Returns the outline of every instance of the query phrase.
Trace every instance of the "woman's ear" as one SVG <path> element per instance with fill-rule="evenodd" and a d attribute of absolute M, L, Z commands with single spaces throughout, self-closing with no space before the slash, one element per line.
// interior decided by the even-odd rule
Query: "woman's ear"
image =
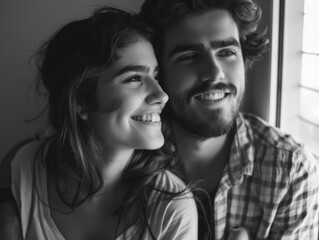
<path fill-rule="evenodd" d="M 88 119 L 88 115 L 86 110 L 85 109 L 82 105 L 77 105 L 76 108 L 77 115 L 83 120 L 87 120 Z"/>

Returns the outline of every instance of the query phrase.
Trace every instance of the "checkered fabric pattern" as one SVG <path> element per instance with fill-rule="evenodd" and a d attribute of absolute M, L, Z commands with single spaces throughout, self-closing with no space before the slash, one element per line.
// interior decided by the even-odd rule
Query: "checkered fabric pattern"
<path fill-rule="evenodd" d="M 230 160 L 225 170 L 214 199 L 213 214 L 215 233 L 215 239 L 226 239 L 230 229 L 235 226 L 245 227 L 250 233 L 253 240 L 269 239 L 310 240 L 318 240 L 319 195 L 318 178 L 315 159 L 309 150 L 290 136 L 271 126 L 262 120 L 252 115 L 240 113 L 236 120 L 237 130 L 231 149 Z"/>

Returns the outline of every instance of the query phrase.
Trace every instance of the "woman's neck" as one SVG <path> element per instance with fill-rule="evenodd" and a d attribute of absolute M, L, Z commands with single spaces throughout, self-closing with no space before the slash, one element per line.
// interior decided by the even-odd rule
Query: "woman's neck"
<path fill-rule="evenodd" d="M 106 194 L 112 194 L 113 191 L 121 185 L 121 177 L 125 169 L 133 155 L 134 151 L 133 149 L 121 149 L 114 150 L 108 149 L 102 156 L 104 160 L 100 171 L 103 183 L 102 188 L 91 197 L 98 196 Z M 48 186 L 51 190 L 49 196 L 50 205 L 55 208 L 60 209 L 67 212 L 69 209 L 69 207 L 65 205 L 65 202 L 61 200 L 61 196 L 59 196 L 61 193 L 63 198 L 66 202 L 71 203 L 74 196 L 78 194 L 77 192 L 80 191 L 79 200 L 83 199 L 87 195 L 86 187 L 82 184 L 80 190 L 78 180 L 62 178 L 58 177 L 53 174 L 48 174 Z M 97 177 L 93 172 L 94 176 L 92 177 Z M 57 193 L 60 191 L 60 194 Z"/>
<path fill-rule="evenodd" d="M 114 150 L 107 149 L 106 152 L 107 152 L 104 156 L 104 164 L 101 174 L 102 172 L 103 182 L 104 180 L 104 185 L 103 189 L 107 189 L 116 187 L 121 177 L 124 170 L 128 164 L 132 157 L 134 152 L 134 149 L 112 149 Z"/>

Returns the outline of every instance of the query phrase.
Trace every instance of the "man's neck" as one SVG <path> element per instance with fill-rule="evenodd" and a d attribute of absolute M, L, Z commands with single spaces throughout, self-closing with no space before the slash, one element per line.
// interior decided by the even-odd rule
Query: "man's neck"
<path fill-rule="evenodd" d="M 174 122 L 173 127 L 173 133 L 178 154 L 178 156 L 183 166 L 186 176 L 190 180 L 204 180 L 204 188 L 209 191 L 211 191 L 216 188 L 222 176 L 225 166 L 229 159 L 230 148 L 232 140 L 232 134 L 230 133 L 217 137 L 206 139 L 200 139 L 191 135 Z"/>

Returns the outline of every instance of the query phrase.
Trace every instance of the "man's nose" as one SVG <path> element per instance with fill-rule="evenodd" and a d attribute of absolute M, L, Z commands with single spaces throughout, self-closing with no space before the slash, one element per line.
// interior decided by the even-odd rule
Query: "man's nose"
<path fill-rule="evenodd" d="M 210 53 L 206 55 L 205 62 L 203 65 L 204 69 L 203 68 L 202 80 L 205 81 L 210 81 L 214 82 L 225 78 L 225 74 L 223 70 L 222 65 L 219 61 L 217 57 Z"/>

